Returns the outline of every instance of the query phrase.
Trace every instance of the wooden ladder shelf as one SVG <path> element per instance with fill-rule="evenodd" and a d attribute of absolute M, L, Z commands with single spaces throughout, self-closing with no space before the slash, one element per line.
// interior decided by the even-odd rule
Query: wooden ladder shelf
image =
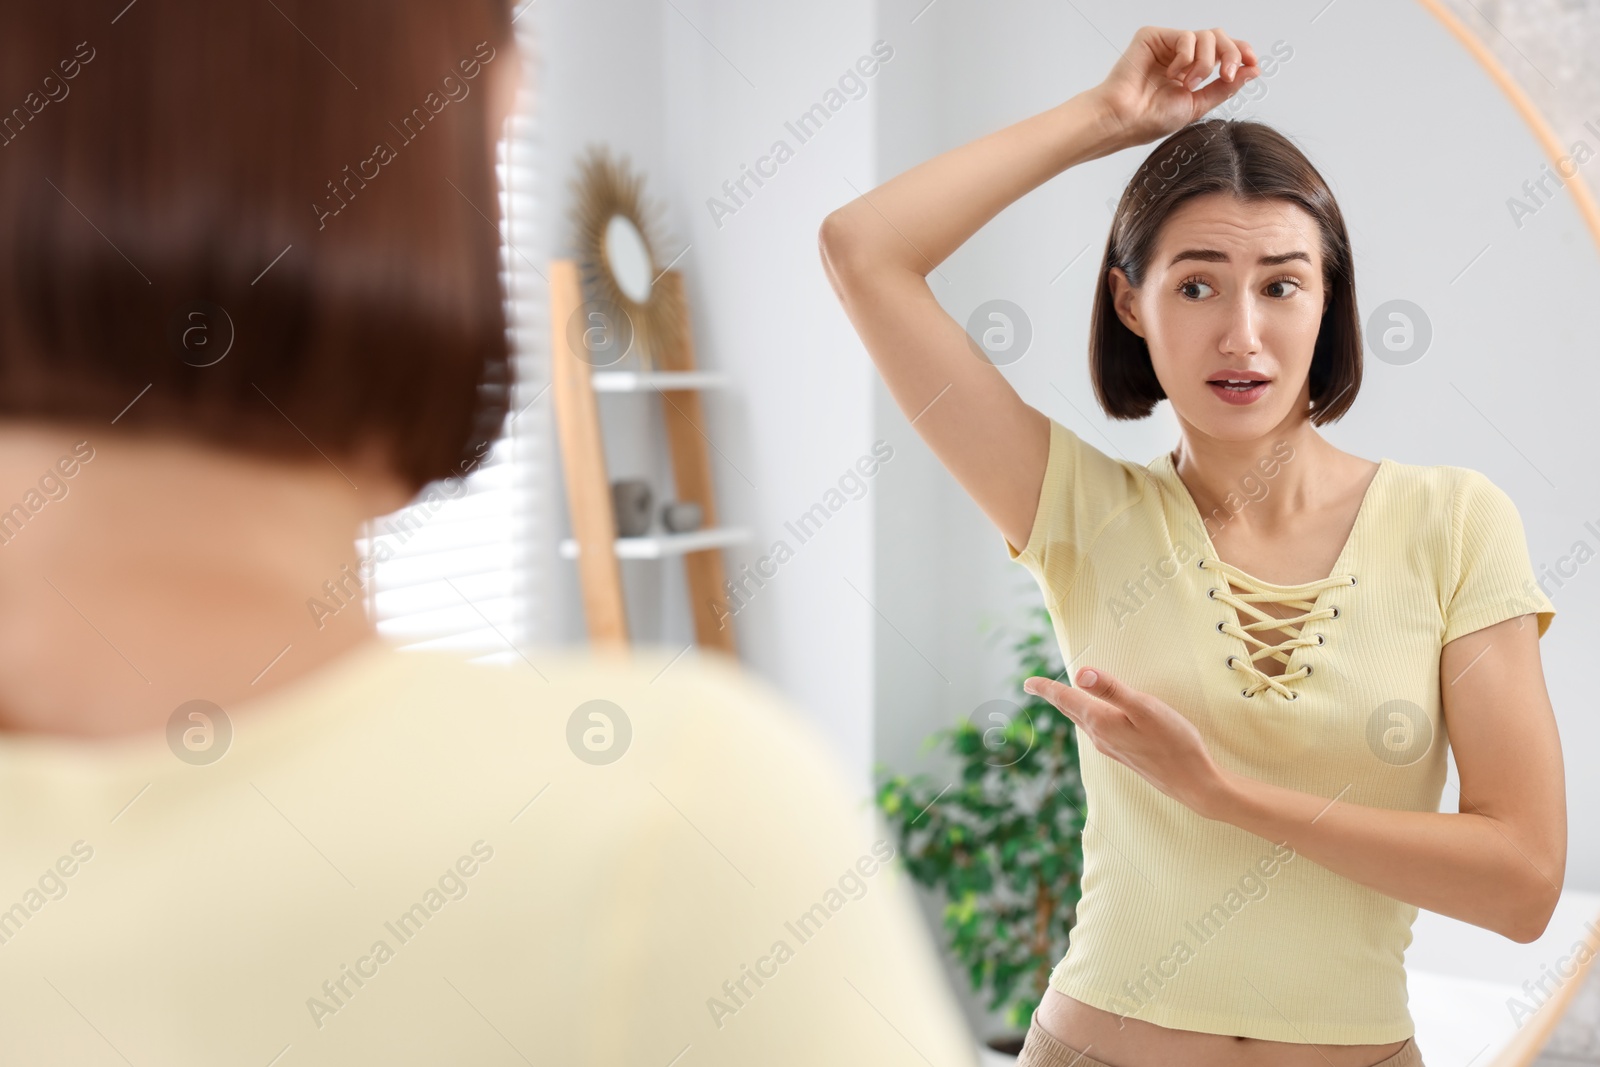
<path fill-rule="evenodd" d="M 683 553 L 696 644 L 735 655 L 731 615 L 725 605 L 722 544 L 742 539 L 743 531 L 719 531 L 700 395 L 708 376 L 696 372 L 690 327 L 686 315 L 680 336 L 653 355 L 657 371 L 632 375 L 608 372 L 606 379 L 621 380 L 629 391 L 652 389 L 661 395 L 677 501 L 698 503 L 703 517 L 699 532 L 640 539 L 618 539 L 600 425 L 594 367 L 571 347 L 569 323 L 585 304 L 577 262 L 559 258 L 549 264 L 552 383 L 575 549 L 589 640 L 598 645 L 625 646 L 630 642 L 619 562 L 619 547 L 628 549 L 628 556 L 644 558 Z M 679 271 L 667 270 L 656 283 L 681 298 L 683 281 Z"/>

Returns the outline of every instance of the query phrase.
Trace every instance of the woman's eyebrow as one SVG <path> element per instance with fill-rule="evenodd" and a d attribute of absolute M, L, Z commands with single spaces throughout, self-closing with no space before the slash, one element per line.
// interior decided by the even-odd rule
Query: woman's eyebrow
<path fill-rule="evenodd" d="M 1177 253 L 1169 263 L 1169 267 L 1183 260 L 1197 260 L 1209 262 L 1230 262 L 1230 258 L 1226 252 L 1213 249 L 1189 249 Z M 1258 265 L 1272 266 L 1300 259 L 1310 265 L 1311 261 L 1309 255 L 1305 252 L 1299 250 L 1260 257 L 1257 261 Z"/>

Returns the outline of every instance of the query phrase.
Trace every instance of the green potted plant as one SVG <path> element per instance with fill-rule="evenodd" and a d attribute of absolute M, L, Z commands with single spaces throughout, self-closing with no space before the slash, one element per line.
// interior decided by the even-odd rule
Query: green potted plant
<path fill-rule="evenodd" d="M 1060 679 L 1064 672 L 1047 610 L 1040 606 L 1030 616 L 1031 627 L 1012 645 L 1019 663 L 1012 687 L 1017 699 L 990 700 L 957 725 L 934 732 L 923 744 L 924 752 L 939 746 L 955 758 L 959 773 L 954 783 L 919 774 L 907 779 L 878 762 L 876 802 L 898 836 L 903 864 L 917 882 L 940 893 L 950 952 L 965 970 L 975 993 L 988 993 L 988 1010 L 1001 1012 L 1015 1032 L 986 1042 L 996 1052 L 1018 1055 L 1031 1018 L 1046 991 L 1051 970 L 1065 952 L 1081 894 L 1082 857 L 1081 840 L 1086 810 L 1073 723 L 1045 700 L 1022 691 L 1022 681 L 1035 674 Z"/>

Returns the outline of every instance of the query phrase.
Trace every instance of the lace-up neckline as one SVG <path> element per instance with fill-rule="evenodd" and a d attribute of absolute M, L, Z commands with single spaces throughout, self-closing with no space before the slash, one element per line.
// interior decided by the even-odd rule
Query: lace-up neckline
<path fill-rule="evenodd" d="M 1234 607 L 1236 613 L 1253 615 L 1256 621 L 1242 624 L 1226 620 L 1217 623 L 1217 629 L 1256 647 L 1247 658 L 1229 654 L 1226 660 L 1229 669 L 1242 671 L 1249 681 L 1240 694 L 1248 698 L 1269 688 L 1292 701 L 1299 696 L 1288 684 L 1313 674 L 1313 665 L 1308 663 L 1291 672 L 1286 670 L 1295 648 L 1322 646 L 1325 637 L 1320 633 L 1307 635 L 1305 625 L 1319 620 L 1340 618 L 1341 609 L 1336 605 L 1318 608 L 1322 591 L 1356 585 L 1355 575 L 1335 574 L 1319 581 L 1291 587 L 1269 587 L 1235 567 L 1215 558 L 1200 558 L 1199 568 L 1221 573 L 1223 584 L 1207 591 L 1210 598 Z M 1297 610 L 1301 613 L 1285 618 L 1272 616 L 1255 605 L 1267 601 Z M 1268 675 L 1254 665 L 1268 656 L 1284 664 L 1285 672 L 1276 676 Z M 1279 630 L 1293 633 L 1293 637 L 1274 645 L 1256 635 L 1257 630 Z M 1242 594 L 1234 594 L 1229 587 L 1230 582 L 1246 589 Z M 1293 593 L 1273 591 L 1293 588 Z"/>
<path fill-rule="evenodd" d="M 1339 619 L 1344 612 L 1338 604 L 1322 605 L 1323 596 L 1331 590 L 1357 585 L 1357 576 L 1347 567 L 1392 461 L 1383 457 L 1368 483 L 1349 534 L 1327 578 L 1286 586 L 1261 580 L 1220 559 L 1194 499 L 1178 475 L 1172 451 L 1167 452 L 1152 466 L 1186 505 L 1189 516 L 1204 542 L 1198 568 L 1218 574 L 1220 581 L 1205 592 L 1213 601 L 1230 606 L 1236 618 L 1216 622 L 1217 632 L 1231 636 L 1245 645 L 1247 655 L 1233 654 L 1224 656 L 1221 667 L 1244 674 L 1245 682 L 1240 695 L 1248 698 L 1269 690 L 1289 701 L 1299 698 L 1291 685 L 1314 674 L 1313 663 L 1300 664 L 1290 671 L 1291 660 L 1301 648 L 1320 647 L 1327 641 L 1322 632 L 1306 633 L 1307 623 Z M 1255 605 L 1275 602 L 1299 613 L 1286 617 L 1272 616 Z M 1272 676 L 1255 665 L 1268 657 L 1284 665 L 1284 673 Z M 1281 630 L 1293 636 L 1274 645 L 1256 634 L 1262 630 Z M 1229 582 L 1244 590 L 1235 594 Z"/>

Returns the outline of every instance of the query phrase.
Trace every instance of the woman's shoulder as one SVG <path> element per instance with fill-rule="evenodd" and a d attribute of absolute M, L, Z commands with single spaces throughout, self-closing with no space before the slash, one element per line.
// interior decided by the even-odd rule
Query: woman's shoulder
<path fill-rule="evenodd" d="M 1391 477 L 1403 491 L 1401 495 L 1414 503 L 1458 509 L 1482 498 L 1510 500 L 1505 490 L 1486 474 L 1472 467 L 1450 464 L 1416 464 L 1387 459 L 1382 462 L 1390 468 Z"/>
<path fill-rule="evenodd" d="M 1412 546 L 1411 551 L 1457 561 L 1464 549 L 1482 541 L 1522 535 L 1523 524 L 1519 509 L 1509 493 L 1486 474 L 1474 468 L 1453 464 L 1415 464 L 1385 459 L 1389 480 L 1380 527 L 1388 537 Z"/>
<path fill-rule="evenodd" d="M 522 646 L 490 659 L 473 659 L 458 652 L 397 650 L 374 666 L 384 684 L 373 686 L 373 694 L 390 716 L 398 712 L 420 719 L 517 721 L 563 719 L 573 735 L 568 741 L 581 747 L 582 733 L 591 724 L 627 731 L 641 722 L 670 723 L 674 734 L 700 736 L 733 734 L 807 745 L 801 736 L 817 734 L 808 717 L 773 685 L 729 656 L 709 650 L 644 644 L 616 651 L 573 645 Z"/>

